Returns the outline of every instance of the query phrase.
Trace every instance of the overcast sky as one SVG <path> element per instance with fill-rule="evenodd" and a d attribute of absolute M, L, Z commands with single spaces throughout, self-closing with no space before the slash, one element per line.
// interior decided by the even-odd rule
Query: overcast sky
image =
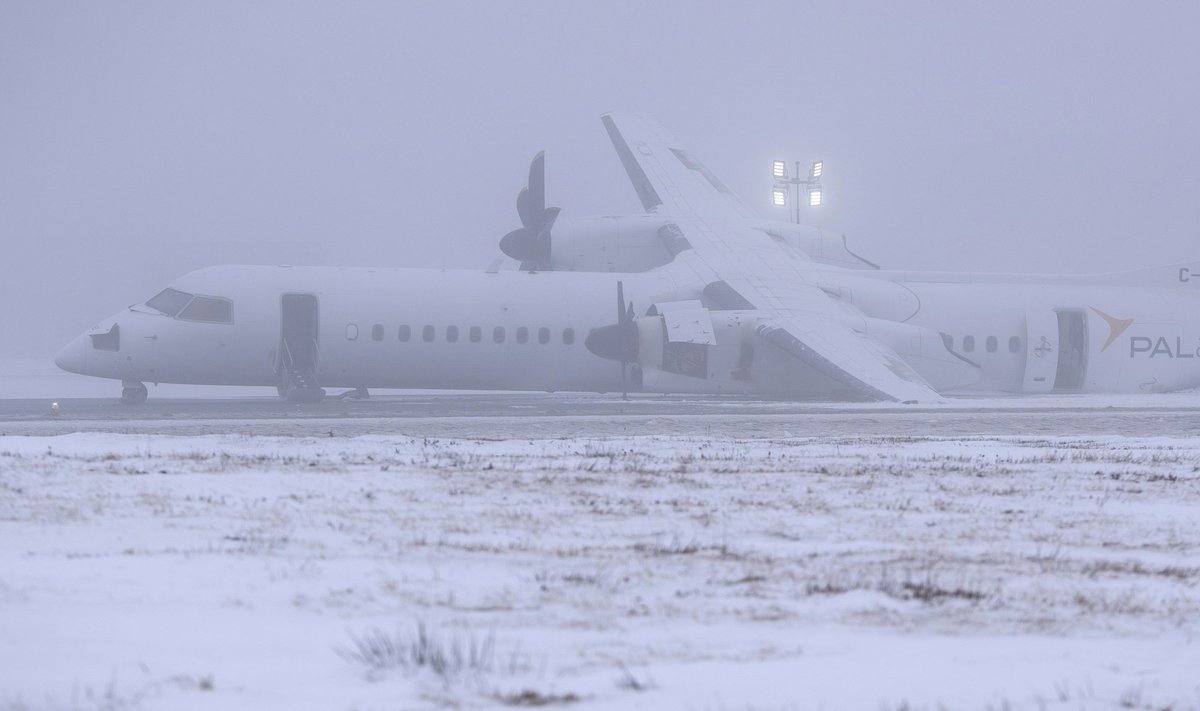
<path fill-rule="evenodd" d="M 216 262 L 483 267 L 498 257 L 497 239 L 518 224 L 513 202 L 535 151 L 547 150 L 548 199 L 568 216 L 638 212 L 640 208 L 599 121 L 602 112 L 621 109 L 653 113 L 763 216 L 787 217 L 768 206 L 771 158 L 826 161 L 826 206 L 806 213 L 806 221 L 846 233 L 854 250 L 887 268 L 1064 272 L 1107 271 L 1200 259 L 1200 121 L 1200 3 L 829 2 L 725 3 L 590 2 L 70 3 L 0 1 L 0 356 L 48 357 L 68 338 L 129 303 L 144 300 L 182 273 Z"/>

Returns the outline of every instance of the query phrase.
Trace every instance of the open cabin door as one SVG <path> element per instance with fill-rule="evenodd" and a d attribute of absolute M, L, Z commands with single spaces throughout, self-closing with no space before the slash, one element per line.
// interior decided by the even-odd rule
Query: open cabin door
<path fill-rule="evenodd" d="M 1080 309 L 1061 309 L 1056 312 L 1059 332 L 1059 344 L 1055 383 L 1055 390 L 1061 392 L 1074 392 L 1082 390 L 1086 380 L 1089 350 L 1086 312 Z"/>
<path fill-rule="evenodd" d="M 325 393 L 318 383 L 317 374 L 319 366 L 319 306 L 317 297 L 311 294 L 283 294 L 281 300 L 281 331 L 277 373 L 279 377 L 278 389 L 281 395 L 290 401 L 303 402 L 314 402 L 322 399 Z"/>
<path fill-rule="evenodd" d="M 1087 316 L 1082 309 L 1059 309 L 1043 311 L 1028 312 L 1026 318 L 1026 359 L 1023 386 L 1023 392 L 1074 392 L 1082 389 L 1086 381 L 1088 361 L 1088 343 Z"/>
<path fill-rule="evenodd" d="M 1026 357 L 1022 388 L 1022 392 L 1049 392 L 1054 389 L 1058 363 L 1058 347 L 1059 329 L 1057 312 L 1050 310 L 1026 312 Z"/>

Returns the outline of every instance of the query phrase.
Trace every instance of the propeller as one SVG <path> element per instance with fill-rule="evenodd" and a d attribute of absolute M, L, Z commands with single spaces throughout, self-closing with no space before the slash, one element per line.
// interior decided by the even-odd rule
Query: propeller
<path fill-rule="evenodd" d="M 617 281 L 617 323 L 604 326 L 592 331 L 585 340 L 585 346 L 593 354 L 603 358 L 621 361 L 622 397 L 628 396 L 628 383 L 627 366 L 632 362 L 636 362 L 639 349 L 639 337 L 633 302 L 625 303 L 622 281 Z"/>
<path fill-rule="evenodd" d="M 523 227 L 511 231 L 500 240 L 500 248 L 508 256 L 521 262 L 521 268 L 528 270 L 549 269 L 551 265 L 551 229 L 561 209 L 557 207 L 546 208 L 545 203 L 545 187 L 544 152 L 539 152 L 531 162 L 527 187 L 523 187 L 517 197 L 517 211 Z"/>

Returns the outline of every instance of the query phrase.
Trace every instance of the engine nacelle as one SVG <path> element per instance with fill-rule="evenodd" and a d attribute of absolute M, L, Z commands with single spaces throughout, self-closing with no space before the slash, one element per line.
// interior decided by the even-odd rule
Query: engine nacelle
<path fill-rule="evenodd" d="M 554 226 L 551 239 L 551 266 L 556 271 L 619 272 L 644 272 L 669 263 L 672 258 L 657 231 L 670 220 L 652 215 L 619 215 L 611 216 L 558 220 Z"/>
<path fill-rule="evenodd" d="M 641 371 L 641 387 L 646 391 L 711 393 L 715 391 L 739 394 L 756 391 L 753 374 L 757 336 L 753 328 L 762 318 L 760 313 L 737 311 L 710 311 L 702 307 L 699 301 L 656 304 L 657 314 L 637 319 L 638 337 L 638 352 L 637 363 Z"/>
<path fill-rule="evenodd" d="M 672 222 L 668 217 L 652 215 L 614 215 L 595 217 L 550 219 L 543 233 L 527 228 L 515 231 L 500 242 L 502 250 L 512 258 L 520 260 L 526 267 L 563 271 L 636 273 L 647 271 L 669 263 L 673 256 L 658 230 Z M 751 226 L 787 243 L 818 263 L 854 269 L 877 269 L 876 265 L 850 252 L 843 237 L 815 227 L 768 220 L 751 220 Z M 558 215 L 557 209 L 551 208 L 554 218 Z"/>

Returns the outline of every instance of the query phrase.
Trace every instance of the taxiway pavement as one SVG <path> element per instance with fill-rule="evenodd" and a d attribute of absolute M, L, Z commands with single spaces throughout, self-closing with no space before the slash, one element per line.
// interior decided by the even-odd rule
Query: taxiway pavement
<path fill-rule="evenodd" d="M 58 400 L 58 415 L 52 413 L 49 399 L 0 399 L 0 435 L 50 435 L 87 431 L 151 434 L 203 434 L 236 433 L 298 436 L 376 434 L 493 438 L 529 437 L 622 436 L 641 434 L 708 434 L 726 437 L 899 436 L 1040 435 L 1108 435 L 1189 437 L 1200 434 L 1200 398 L 1194 395 L 1149 397 L 1134 400 L 1094 397 L 955 399 L 946 405 L 923 407 L 872 404 L 804 403 L 726 398 L 637 395 L 625 400 L 616 395 L 520 393 L 411 393 L 381 395 L 364 400 L 330 399 L 318 404 L 294 405 L 271 397 L 154 399 L 141 406 L 122 405 L 116 398 L 83 398 Z"/>

